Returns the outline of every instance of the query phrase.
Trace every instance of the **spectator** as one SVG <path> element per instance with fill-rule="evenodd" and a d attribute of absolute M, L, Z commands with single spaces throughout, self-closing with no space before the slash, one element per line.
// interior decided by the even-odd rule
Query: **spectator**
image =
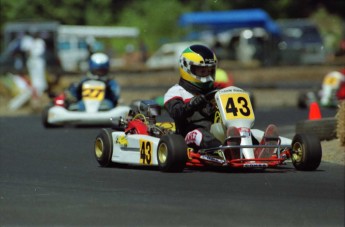
<path fill-rule="evenodd" d="M 33 37 L 31 38 L 27 35 L 23 38 L 21 48 L 28 54 L 27 66 L 30 78 L 31 83 L 34 89 L 37 96 L 41 97 L 47 88 L 47 83 L 45 75 L 45 70 L 46 64 L 45 57 L 46 46 L 44 40 L 40 38 L 38 33 L 35 33 Z"/>

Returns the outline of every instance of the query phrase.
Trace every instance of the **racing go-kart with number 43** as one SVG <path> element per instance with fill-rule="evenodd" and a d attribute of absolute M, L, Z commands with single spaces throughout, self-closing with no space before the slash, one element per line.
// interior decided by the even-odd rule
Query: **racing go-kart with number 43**
<path fill-rule="evenodd" d="M 149 166 L 158 166 L 162 172 L 182 172 L 185 168 L 199 166 L 217 166 L 235 168 L 247 168 L 258 169 L 272 168 L 285 165 L 287 160 L 291 160 L 296 170 L 309 171 L 316 170 L 321 163 L 322 151 L 319 139 L 313 135 L 303 134 L 297 134 L 291 139 L 279 136 L 275 125 L 269 125 L 265 132 L 257 129 L 252 129 L 255 117 L 248 93 L 237 87 L 231 86 L 210 93 L 205 96 L 218 107 L 218 114 L 210 130 L 216 138 L 223 142 L 223 146 L 201 149 L 196 151 L 186 145 L 184 137 L 175 133 L 173 122 L 157 122 L 156 118 L 160 113 L 160 107 L 152 100 L 143 100 L 138 102 L 135 108 L 131 109 L 126 119 L 121 119 L 119 125 L 123 125 L 123 130 L 116 130 L 108 128 L 102 129 L 95 139 L 94 152 L 97 161 L 103 167 L 114 166 L 123 164 Z"/>

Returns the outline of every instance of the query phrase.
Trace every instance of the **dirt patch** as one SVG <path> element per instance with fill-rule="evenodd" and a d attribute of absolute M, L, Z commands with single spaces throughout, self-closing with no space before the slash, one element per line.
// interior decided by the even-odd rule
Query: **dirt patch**
<path fill-rule="evenodd" d="M 339 139 L 334 139 L 336 140 L 324 141 L 321 142 L 323 154 L 322 155 L 322 160 L 325 161 L 343 165 L 345 165 L 345 147 L 343 146 L 341 146 L 340 141 Z"/>

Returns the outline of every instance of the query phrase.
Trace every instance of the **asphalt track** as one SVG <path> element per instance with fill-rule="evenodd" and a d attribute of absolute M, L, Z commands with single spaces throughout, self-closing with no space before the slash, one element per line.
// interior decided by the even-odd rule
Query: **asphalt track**
<path fill-rule="evenodd" d="M 154 168 L 101 168 L 95 160 L 92 153 L 94 139 L 99 130 L 98 128 L 72 128 L 44 129 L 38 116 L 0 118 L 0 226 L 344 226 L 344 166 L 323 162 L 317 171 L 309 172 L 296 171 L 290 163 L 279 169 L 260 171 L 243 171 L 211 169 L 204 170 L 190 169 L 180 173 L 163 173 Z M 256 110 L 256 128 L 263 128 L 269 123 L 274 123 L 281 127 L 282 134 L 293 135 L 293 125 L 296 121 L 306 119 L 308 114 L 306 110 L 291 109 Z M 323 110 L 323 116 L 333 116 L 334 112 Z"/>

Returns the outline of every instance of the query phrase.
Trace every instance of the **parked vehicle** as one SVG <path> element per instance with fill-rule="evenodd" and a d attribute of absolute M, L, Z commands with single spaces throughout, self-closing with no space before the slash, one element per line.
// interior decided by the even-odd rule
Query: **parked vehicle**
<path fill-rule="evenodd" d="M 87 70 L 87 60 L 91 51 L 95 51 L 101 48 L 101 43 L 97 41 L 97 38 L 137 38 L 140 32 L 138 28 L 132 27 L 100 26 L 85 26 L 63 25 L 56 21 L 49 21 L 35 22 L 28 21 L 24 22 L 13 22 L 5 24 L 4 29 L 4 47 L 7 47 L 2 53 L 0 57 L 0 73 L 10 72 L 14 71 L 14 64 L 15 60 L 14 49 L 21 35 L 27 32 L 29 33 L 38 32 L 46 42 L 46 52 L 45 56 L 47 64 L 47 69 L 48 73 L 60 74 L 64 71 L 69 72 L 78 72 Z"/>
<path fill-rule="evenodd" d="M 155 52 L 152 55 L 146 62 L 146 67 L 149 69 L 177 69 L 178 65 L 179 58 L 182 52 L 189 46 L 195 44 L 202 43 L 199 41 L 190 41 L 188 42 L 182 42 L 168 43 L 164 44 Z"/>
<path fill-rule="evenodd" d="M 16 73 L 15 65 L 16 55 L 20 45 L 21 37 L 26 33 L 39 33 L 41 37 L 45 41 L 46 45 L 46 51 L 44 55 L 46 62 L 46 68 L 48 73 L 56 76 L 57 77 L 60 75 L 63 69 L 58 54 L 58 39 L 57 39 L 59 23 L 54 21 L 48 21 L 44 22 L 17 22 L 9 23 L 5 24 L 4 29 L 4 44 L 5 50 L 1 53 L 0 58 L 0 73 L 2 74 L 8 72 Z M 21 56 L 24 58 L 26 56 Z"/>
<path fill-rule="evenodd" d="M 224 11 L 190 12 L 181 15 L 179 22 L 180 26 L 188 31 L 186 39 L 196 39 L 204 41 L 213 48 L 217 56 L 221 59 L 226 59 L 235 60 L 245 64 L 257 61 L 263 66 L 276 65 L 278 61 L 279 52 L 278 45 L 280 34 L 279 28 L 275 22 L 266 11 L 259 8 L 251 9 L 227 10 Z"/>
<path fill-rule="evenodd" d="M 87 26 L 65 25 L 61 25 L 58 29 L 58 54 L 62 65 L 65 71 L 87 71 L 87 64 L 88 58 L 91 52 L 101 51 L 105 51 L 102 43 L 97 40 L 100 38 L 105 38 L 109 39 L 116 38 L 130 38 L 134 39 L 138 37 L 140 32 L 138 28 L 132 27 L 101 26 Z"/>
<path fill-rule="evenodd" d="M 224 59 L 235 60 L 242 63 L 247 64 L 255 61 L 259 62 L 263 66 L 277 65 L 279 60 L 279 50 L 278 48 L 279 38 L 271 34 L 263 28 L 259 27 L 252 28 L 241 28 L 233 29 L 218 33 L 216 36 L 217 42 L 214 49 L 217 55 L 220 59 Z"/>
<path fill-rule="evenodd" d="M 316 25 L 312 21 L 304 19 L 294 19 L 292 20 L 278 20 L 277 23 L 279 25 L 281 32 L 281 38 L 282 40 L 279 45 L 280 51 L 280 60 L 282 64 L 321 64 L 325 63 L 326 59 L 326 53 L 322 37 Z"/>

